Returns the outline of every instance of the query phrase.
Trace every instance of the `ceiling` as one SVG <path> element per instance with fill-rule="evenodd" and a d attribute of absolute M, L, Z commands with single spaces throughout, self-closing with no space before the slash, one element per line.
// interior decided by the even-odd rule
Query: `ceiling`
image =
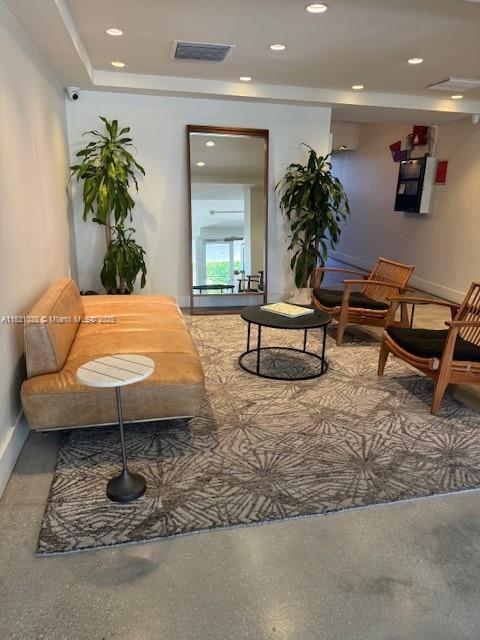
<path fill-rule="evenodd" d="M 431 94 L 424 86 L 452 76 L 480 78 L 480 5 L 455 0 L 328 0 L 329 9 L 325 14 L 311 15 L 304 10 L 306 0 L 259 0 L 182 2 L 175 0 L 68 0 L 68 6 L 95 68 L 110 69 L 111 59 L 123 60 L 132 73 L 234 80 L 243 75 L 252 76 L 256 81 L 275 84 L 348 89 L 359 82 L 372 91 Z M 237 47 L 224 63 L 216 64 L 175 61 L 170 58 L 173 39 L 232 44 Z M 105 35 L 105 28 L 118 25 L 126 33 L 122 38 L 112 38 Z M 284 52 L 271 52 L 267 45 L 279 42 L 288 46 Z M 426 61 L 415 68 L 405 62 L 413 56 L 423 57 Z"/>
<path fill-rule="evenodd" d="M 191 133 L 190 140 L 191 176 L 193 181 L 218 183 L 223 181 L 227 182 L 249 184 L 263 184 L 265 156 L 264 151 L 264 139 L 258 137 L 211 135 Z M 203 162 L 204 166 L 197 166 L 196 162 Z M 216 144 L 212 147 L 207 146 L 207 142 Z"/>
<path fill-rule="evenodd" d="M 213 227 L 222 227 L 241 229 L 244 223 L 245 188 L 256 185 L 262 185 L 264 180 L 264 138 L 237 135 L 233 136 L 216 134 L 190 133 L 190 149 L 192 208 L 192 224 L 194 235 L 198 234 L 200 228 Z M 202 167 L 197 166 L 197 162 L 204 162 Z M 207 146 L 207 143 L 215 142 L 214 146 Z"/>
<path fill-rule="evenodd" d="M 244 224 L 245 192 L 245 186 L 241 184 L 192 184 L 192 227 L 193 237 L 197 236 L 201 228 L 216 227 L 242 229 Z"/>
<path fill-rule="evenodd" d="M 407 110 L 399 108 L 390 108 L 371 106 L 341 105 L 332 105 L 332 120 L 338 122 L 379 123 L 389 123 L 410 124 L 414 122 L 418 124 L 429 125 L 438 125 L 457 120 L 464 115 L 459 113 L 432 111 L 411 109 Z"/>
<path fill-rule="evenodd" d="M 374 107 L 387 110 L 395 106 L 434 113 L 467 114 L 480 112 L 480 89 L 470 91 L 455 105 L 448 93 L 428 90 L 426 86 L 453 76 L 480 79 L 480 3 L 461 0 L 326 0 L 328 11 L 317 16 L 305 12 L 306 0 L 208 0 L 183 2 L 165 0 L 6 0 L 11 10 L 66 86 L 76 84 L 82 87 L 212 95 L 275 100 L 346 107 Z M 225 62 L 219 64 L 178 61 L 171 60 L 172 42 L 177 39 L 232 44 L 236 47 Z M 122 37 L 111 37 L 104 33 L 109 26 L 124 30 Z M 279 42 L 288 46 L 284 52 L 271 52 L 267 45 Z M 425 59 L 422 65 L 409 65 L 406 59 L 417 56 Z M 113 70 L 111 60 L 125 61 L 125 69 Z M 250 75 L 254 80 L 247 86 L 239 82 L 239 76 Z M 363 84 L 365 89 L 359 92 L 351 91 L 352 84 Z"/>

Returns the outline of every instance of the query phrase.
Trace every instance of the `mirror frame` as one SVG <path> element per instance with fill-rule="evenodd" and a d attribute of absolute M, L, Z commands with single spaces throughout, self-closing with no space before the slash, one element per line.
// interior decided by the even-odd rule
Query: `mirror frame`
<path fill-rule="evenodd" d="M 214 307 L 195 307 L 194 300 L 203 295 L 213 299 L 218 296 L 222 297 L 239 295 L 237 294 L 201 294 L 194 296 L 193 292 L 192 245 L 192 207 L 190 133 L 221 134 L 235 136 L 244 136 L 262 138 L 264 142 L 264 198 L 265 220 L 264 261 L 264 287 L 263 296 L 258 296 L 264 305 L 267 301 L 268 266 L 268 216 L 269 194 L 269 129 L 263 129 L 199 125 L 187 125 L 186 130 L 187 154 L 187 174 L 188 214 L 189 270 L 190 304 L 190 315 L 197 315 L 238 313 L 240 307 L 236 306 Z"/>

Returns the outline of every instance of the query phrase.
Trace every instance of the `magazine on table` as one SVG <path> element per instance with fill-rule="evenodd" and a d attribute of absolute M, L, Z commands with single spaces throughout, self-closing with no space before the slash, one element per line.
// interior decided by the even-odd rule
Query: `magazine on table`
<path fill-rule="evenodd" d="M 314 313 L 314 308 L 303 307 L 287 303 L 281 302 L 280 303 L 276 303 L 264 305 L 261 308 L 262 310 L 287 317 L 291 318 L 295 318 L 307 315 Z"/>

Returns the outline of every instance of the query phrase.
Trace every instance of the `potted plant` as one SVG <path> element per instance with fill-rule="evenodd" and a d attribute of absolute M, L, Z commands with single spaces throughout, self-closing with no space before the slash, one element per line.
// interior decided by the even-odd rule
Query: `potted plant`
<path fill-rule="evenodd" d="M 350 212 L 348 200 L 341 183 L 331 172 L 330 154 L 324 156 L 318 155 L 309 145 L 304 145 L 309 151 L 307 164 L 292 163 L 288 166 L 284 176 L 275 187 L 281 194 L 280 207 L 284 217 L 288 220 L 292 234 L 289 239 L 288 250 L 293 252 L 290 264 L 293 271 L 297 292 L 290 301 L 299 304 L 311 304 L 310 280 L 316 266 L 324 266 L 328 256 L 328 248 L 334 249 L 338 242 L 341 234 L 341 222 L 346 220 Z"/>
<path fill-rule="evenodd" d="M 125 229 L 119 225 L 114 226 L 114 235 L 107 249 L 101 273 L 101 281 L 107 291 L 128 292 L 132 291 L 137 276 L 141 271 L 141 288 L 145 287 L 146 279 L 146 266 L 144 260 L 145 252 L 142 247 L 137 244 L 131 236 L 134 231 L 132 228 Z"/>
<path fill-rule="evenodd" d="M 145 174 L 144 168 L 135 160 L 131 150 L 133 143 L 132 138 L 128 136 L 130 127 L 119 128 L 117 120 L 108 121 L 105 117 L 99 117 L 105 127 L 105 133 L 95 130 L 84 133 L 94 138 L 75 155 L 81 159 L 81 163 L 71 166 L 71 176 L 83 182 L 83 218 L 86 222 L 90 214 L 94 222 L 105 226 L 107 250 L 101 272 L 101 281 L 109 293 L 131 293 L 137 276 L 141 272 L 141 289 L 145 286 L 147 273 L 144 257 L 145 253 L 142 247 L 136 243 L 132 235 L 136 231 L 132 228 L 125 229 L 126 218 L 132 221 L 132 213 L 135 203 L 130 193 L 132 183 L 138 193 L 137 174 Z"/>

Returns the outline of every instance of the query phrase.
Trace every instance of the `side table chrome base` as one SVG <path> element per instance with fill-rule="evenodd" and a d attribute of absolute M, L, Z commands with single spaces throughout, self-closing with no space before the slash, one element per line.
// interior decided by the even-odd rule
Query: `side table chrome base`
<path fill-rule="evenodd" d="M 130 502 L 140 497 L 145 493 L 146 487 L 146 481 L 142 475 L 130 472 L 128 469 L 124 469 L 119 475 L 111 479 L 107 485 L 107 495 L 110 500 L 117 502 Z"/>

